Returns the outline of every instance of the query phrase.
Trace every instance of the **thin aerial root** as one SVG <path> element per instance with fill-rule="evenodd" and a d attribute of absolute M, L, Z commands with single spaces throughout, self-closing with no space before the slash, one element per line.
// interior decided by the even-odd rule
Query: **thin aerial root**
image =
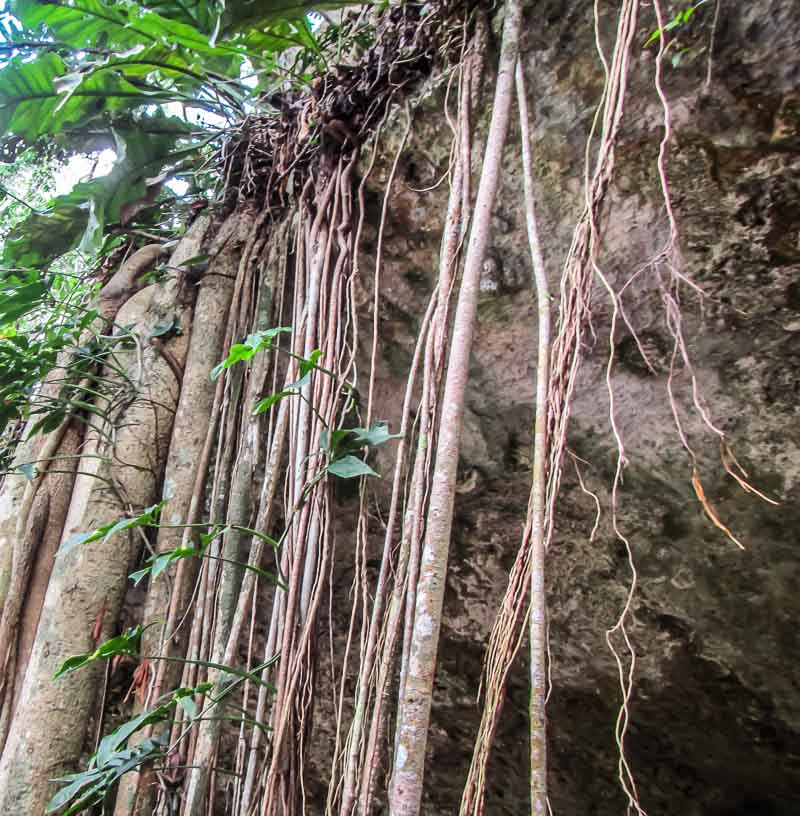
<path fill-rule="evenodd" d="M 719 529 L 735 544 L 742 550 L 746 549 L 742 543 L 734 536 L 732 532 L 721 520 L 718 514 L 707 498 L 704 491 L 696 466 L 692 473 L 692 477 L 691 481 L 696 495 L 710 521 Z"/>
<path fill-rule="evenodd" d="M 749 477 L 747 473 L 738 462 L 729 446 L 723 441 L 721 444 L 721 460 L 726 471 L 739 485 L 746 492 L 755 495 L 764 501 L 774 506 L 780 506 L 780 502 L 770 498 L 757 489 L 748 481 Z"/>
<path fill-rule="evenodd" d="M 596 493 L 590 490 L 585 484 L 578 462 L 585 464 L 590 464 L 579 457 L 573 452 L 567 449 L 567 453 L 571 457 L 581 491 L 592 499 L 596 507 L 595 521 L 589 537 L 590 543 L 594 542 L 600 523 L 602 515 L 600 500 Z"/>

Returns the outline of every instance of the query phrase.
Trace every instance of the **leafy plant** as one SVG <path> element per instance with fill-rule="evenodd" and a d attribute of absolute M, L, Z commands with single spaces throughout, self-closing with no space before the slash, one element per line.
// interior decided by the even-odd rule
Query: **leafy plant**
<path fill-rule="evenodd" d="M 51 198 L 37 193 L 29 203 L 2 186 L 8 218 L 0 211 L 0 235 L 4 235 L 0 255 L 0 335 L 10 341 L 0 353 L 0 428 L 23 413 L 26 393 L 54 363 L 56 356 L 75 336 L 76 322 L 64 321 L 57 329 L 19 322 L 50 307 L 49 295 L 56 280 L 51 265 L 66 254 L 80 249 L 88 267 L 101 248 L 107 248 L 108 229 L 132 229 L 144 208 L 157 203 L 170 174 L 193 172 L 193 164 L 228 129 L 259 105 L 259 95 L 295 72 L 277 60 L 289 47 L 297 50 L 297 65 L 325 62 L 323 50 L 305 17 L 311 5 L 293 0 L 256 4 L 207 0 L 192 4 L 163 0 L 140 3 L 125 0 L 110 5 L 98 0 L 56 1 L 16 0 L 0 23 L 0 155 L 17 156 L 28 168 L 40 165 L 41 141 L 45 137 L 60 150 L 45 161 L 49 168 L 77 149 L 81 152 L 113 148 L 117 160 L 109 174 L 77 184 L 70 192 Z M 191 111 L 212 114 L 212 124 L 205 124 Z M 346 2 L 320 3 L 323 8 L 342 7 Z M 256 350 L 233 347 L 246 358 Z M 242 78 L 245 72 L 258 79 L 255 84 Z M 37 155 L 23 149 L 36 145 Z M 21 355 L 17 365 L 12 363 L 14 353 Z M 8 174 L 0 172 L 0 186 Z M 236 362 L 230 358 L 221 370 Z"/>
<path fill-rule="evenodd" d="M 380 476 L 365 461 L 356 455 L 363 452 L 365 448 L 380 446 L 393 439 L 401 438 L 402 434 L 389 433 L 388 424 L 384 422 L 376 422 L 369 429 L 360 427 L 323 432 L 320 436 L 320 445 L 328 460 L 326 468 L 328 473 L 345 479 L 363 476 Z"/>
<path fill-rule="evenodd" d="M 60 352 L 74 346 L 80 336 L 96 316 L 94 312 L 64 306 L 56 320 L 53 313 L 44 317 L 35 328 L 27 331 L 15 326 L 15 321 L 25 318 L 38 308 L 51 290 L 47 288 L 47 281 L 42 279 L 34 272 L 8 276 L 0 295 L 0 379 L 0 432 L 12 421 L 39 413 L 43 414 L 41 427 L 57 425 L 70 409 L 71 395 L 67 383 L 62 389 L 62 398 L 58 404 L 39 405 L 35 397 L 38 385 L 54 365 Z"/>
<path fill-rule="evenodd" d="M 251 360 L 259 351 L 278 347 L 272 341 L 282 333 L 292 333 L 291 327 L 276 327 L 265 331 L 249 335 L 244 342 L 231 345 L 227 358 L 212 369 L 211 378 L 216 379 L 225 371 L 237 363 Z"/>
<path fill-rule="evenodd" d="M 308 358 L 297 357 L 299 378 L 285 387 L 282 391 L 273 394 L 257 403 L 253 411 L 254 414 L 260 414 L 265 412 L 285 398 L 291 396 L 301 396 L 301 390 L 310 380 L 312 372 L 316 369 L 329 374 L 327 370 L 317 365 L 322 355 L 321 350 L 315 349 Z"/>
<path fill-rule="evenodd" d="M 141 636 L 146 627 L 139 625 L 99 645 L 94 651 L 69 657 L 61 665 L 54 676 L 56 680 L 77 670 L 100 660 L 124 655 L 131 656 L 137 655 Z"/>
<path fill-rule="evenodd" d="M 286 590 L 288 588 L 285 581 L 275 574 L 245 562 L 208 555 L 208 548 L 213 540 L 232 530 L 255 536 L 264 541 L 276 550 L 280 547 L 280 543 L 267 535 L 238 525 L 218 525 L 208 532 L 200 536 L 200 547 L 179 547 L 153 555 L 147 559 L 146 566 L 130 575 L 131 580 L 137 585 L 148 575 L 152 581 L 156 579 L 172 564 L 185 558 L 202 557 L 233 563 Z"/>
<path fill-rule="evenodd" d="M 164 703 L 130 720 L 102 739 L 97 750 L 90 758 L 86 770 L 57 779 L 63 786 L 49 802 L 46 813 L 54 813 L 66 808 L 62 816 L 69 816 L 103 804 L 121 776 L 147 762 L 165 757 L 168 734 L 146 738 L 134 747 L 128 747 L 128 742 L 132 736 L 146 727 L 170 720 L 177 705 L 181 705 L 191 718 L 195 718 L 196 710 L 193 699 L 195 695 L 206 694 L 214 685 L 210 683 L 203 683 L 193 688 L 179 688 L 172 692 Z"/>
<path fill-rule="evenodd" d="M 663 29 L 660 28 L 651 33 L 645 44 L 645 48 L 662 38 L 664 33 L 678 28 L 687 24 L 699 8 L 709 0 L 698 0 L 700 1 L 683 9 L 670 21 L 664 25 Z"/>
<path fill-rule="evenodd" d="M 58 551 L 58 556 L 64 556 L 77 547 L 90 542 L 101 540 L 104 544 L 116 533 L 138 527 L 157 526 L 157 519 L 167 500 L 162 501 L 147 508 L 136 516 L 122 519 L 109 523 L 89 532 L 77 533 L 69 537 Z"/>

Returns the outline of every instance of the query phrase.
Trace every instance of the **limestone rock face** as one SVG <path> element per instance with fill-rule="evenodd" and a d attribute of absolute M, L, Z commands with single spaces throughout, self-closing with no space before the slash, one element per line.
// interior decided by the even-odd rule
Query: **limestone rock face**
<path fill-rule="evenodd" d="M 650 5 L 643 7 L 634 53 L 626 116 L 616 155 L 616 177 L 602 220 L 601 268 L 617 291 L 628 283 L 613 339 L 611 302 L 599 282 L 573 410 L 568 461 L 548 566 L 553 691 L 550 702 L 551 798 L 555 814 L 622 814 L 627 801 L 618 784 L 614 726 L 621 699 L 617 667 L 604 637 L 622 610 L 632 577 L 625 546 L 611 530 L 611 491 L 618 448 L 610 427 L 606 366 L 613 347 L 612 384 L 616 422 L 628 462 L 617 503 L 618 527 L 629 540 L 638 577 L 628 626 L 637 657 L 626 749 L 644 807 L 650 814 L 787 816 L 800 811 L 800 693 L 798 689 L 800 584 L 797 532 L 800 522 L 800 173 L 800 18 L 793 0 L 765 0 L 759 3 L 719 3 L 703 4 L 687 24 L 675 30 L 662 77 L 673 128 L 666 173 L 679 230 L 684 275 L 703 289 L 703 302 L 686 283 L 681 287 L 682 325 L 691 371 L 678 354 L 673 381 L 674 405 L 709 502 L 745 548 L 740 549 L 710 522 L 692 487 L 693 458 L 681 443 L 667 389 L 674 344 L 665 317 L 664 294 L 670 277 L 650 264 L 668 242 L 668 224 L 656 164 L 665 115 L 654 87 L 655 46 L 643 47 L 657 25 Z M 522 207 L 519 137 L 512 133 L 484 278 L 464 435 L 464 487 L 458 497 L 424 813 L 456 814 L 478 716 L 475 697 L 486 640 L 518 545 L 527 501 L 536 351 L 536 308 L 532 298 Z M 523 59 L 532 98 L 536 180 L 543 240 L 553 294 L 581 206 L 586 139 L 604 81 L 595 45 L 592 4 L 573 0 L 542 0 L 529 8 Z M 383 378 L 377 389 L 385 418 L 393 418 L 434 274 L 446 197 L 445 185 L 424 193 L 446 169 L 449 143 L 439 94 L 417 116 L 413 137 L 393 191 L 385 250 L 382 327 Z M 523 657 L 513 674 L 491 770 L 487 814 L 527 813 L 527 668 Z M 705 427 L 693 399 L 692 372 L 697 383 L 697 402 L 729 440 L 752 485 L 781 503 L 773 507 L 741 489 L 722 467 L 718 436 Z M 613 44 L 616 4 L 601 4 L 600 39 L 608 56 Z M 372 182 L 376 205 L 392 158 L 390 144 Z M 596 502 L 578 483 L 575 464 L 603 510 L 594 538 Z M 663 3 L 668 20 L 686 4 Z M 375 246 L 366 245 L 365 270 Z"/>

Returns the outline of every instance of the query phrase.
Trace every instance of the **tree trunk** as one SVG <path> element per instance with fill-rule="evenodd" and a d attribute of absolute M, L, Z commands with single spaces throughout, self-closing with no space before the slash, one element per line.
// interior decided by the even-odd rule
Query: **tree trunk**
<path fill-rule="evenodd" d="M 52 781 L 71 769 L 84 750 L 93 751 L 93 735 L 86 726 L 99 716 L 97 704 L 106 667 L 97 664 L 54 683 L 53 676 L 65 658 L 90 651 L 114 632 L 131 570 L 140 548 L 140 540 L 133 530 L 114 536 L 110 541 L 86 543 L 55 559 L 47 588 L 34 644 L 0 763 L 0 810 L 11 813 L 42 813 L 56 789 Z M 180 384 L 163 354 L 147 341 L 167 317 L 185 326 L 191 312 L 176 305 L 176 281 L 163 286 L 152 285 L 131 296 L 116 315 L 117 326 L 132 326 L 137 338 L 133 348 L 118 345 L 113 355 L 114 367 L 105 366 L 104 377 L 125 392 L 121 405 L 112 406 L 106 397 L 94 406 L 105 413 L 101 419 L 94 414 L 81 453 L 62 538 L 62 548 L 73 534 L 87 532 L 141 510 L 155 501 L 165 460 Z M 174 253 L 172 267 L 198 252 L 196 242 L 191 232 Z M 186 354 L 186 333 L 164 343 L 181 366 Z M 122 297 L 115 288 L 113 297 Z"/>

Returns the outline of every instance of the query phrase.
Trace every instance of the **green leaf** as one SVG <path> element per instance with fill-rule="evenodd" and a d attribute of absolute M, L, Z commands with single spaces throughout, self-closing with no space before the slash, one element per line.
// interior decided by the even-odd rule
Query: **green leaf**
<path fill-rule="evenodd" d="M 194 691 L 187 689 L 180 689 L 173 694 L 174 698 L 192 721 L 197 715 L 197 706 L 194 700 Z"/>
<path fill-rule="evenodd" d="M 286 389 L 291 389 L 297 393 L 303 389 L 310 381 L 311 377 L 310 370 L 300 378 L 286 385 Z"/>
<path fill-rule="evenodd" d="M 63 807 L 77 794 L 88 785 L 95 781 L 102 775 L 102 771 L 98 770 L 94 770 L 88 772 L 80 773 L 73 775 L 69 784 L 59 790 L 52 798 L 49 803 L 45 812 L 48 814 L 58 811 Z"/>
<path fill-rule="evenodd" d="M 350 435 L 350 430 L 346 429 L 340 429 L 332 431 L 325 429 L 320 434 L 319 440 L 321 449 L 328 452 L 333 458 L 340 446 L 340 443 Z"/>
<path fill-rule="evenodd" d="M 310 374 L 317 366 L 318 361 L 322 356 L 322 351 L 319 349 L 314 349 L 308 358 L 300 361 L 298 367 L 299 372 L 302 378 L 303 378 Z"/>
<path fill-rule="evenodd" d="M 123 724 L 113 732 L 102 740 L 95 755 L 95 760 L 98 767 L 103 767 L 107 765 L 112 755 L 135 733 L 148 726 L 169 719 L 171 704 L 165 704 L 144 713 Z"/>
<path fill-rule="evenodd" d="M 81 533 L 76 533 L 69 537 L 61 546 L 58 551 L 58 556 L 66 555 L 74 549 L 86 543 L 97 540 L 102 537 L 103 531 L 98 530 L 94 531 Z"/>
<path fill-rule="evenodd" d="M 699 7 L 708 2 L 708 0 L 698 0 L 700 1 L 688 7 L 677 13 L 675 17 L 664 26 L 663 29 L 656 29 L 648 38 L 644 45 L 645 48 L 661 38 L 665 32 L 671 31 L 688 22 Z"/>
<path fill-rule="evenodd" d="M 64 542 L 57 553 L 57 558 L 66 555 L 78 546 L 102 539 L 105 544 L 110 537 L 121 531 L 143 526 L 151 526 L 157 523 L 158 516 L 165 505 L 167 500 L 162 501 L 145 509 L 137 516 L 109 523 L 89 532 L 75 533 Z"/>
<path fill-rule="evenodd" d="M 31 214 L 13 229 L 5 243 L 2 262 L 7 267 L 42 268 L 64 253 L 79 246 L 88 253 L 99 250 L 107 224 L 121 223 L 126 208 L 146 197 L 148 189 L 148 180 L 159 173 L 179 155 L 175 150 L 177 134 L 172 131 L 175 121 L 163 116 L 149 116 L 141 120 L 142 128 L 167 125 L 167 133 L 154 135 L 143 129 L 114 131 L 118 159 L 110 173 L 106 176 L 76 185 L 70 192 L 52 200 L 46 211 Z M 30 284 L 31 292 L 25 294 L 29 299 L 34 292 L 34 285 Z"/>
<path fill-rule="evenodd" d="M 72 656 L 63 661 L 54 676 L 54 681 L 98 660 L 113 657 L 117 655 L 135 655 L 138 651 L 140 639 L 144 629 L 140 624 L 126 632 L 100 644 L 93 652 Z"/>
<path fill-rule="evenodd" d="M 391 440 L 401 438 L 403 435 L 399 433 L 393 434 L 389 432 L 388 424 L 384 422 L 376 422 L 368 429 L 358 427 L 350 430 L 359 442 L 373 447 L 382 445 Z"/>
<path fill-rule="evenodd" d="M 374 470 L 362 460 L 352 455 L 347 455 L 333 461 L 328 467 L 328 472 L 338 477 L 347 479 L 362 476 L 379 476 Z"/>
<path fill-rule="evenodd" d="M 201 547 L 204 549 L 210 545 L 214 540 L 228 531 L 229 526 L 217 525 L 206 533 L 200 535 Z"/>
<path fill-rule="evenodd" d="M 271 341 L 281 333 L 291 333 L 291 327 L 278 327 L 252 334 L 247 337 L 244 343 L 232 345 L 226 359 L 212 369 L 211 379 L 215 380 L 226 370 L 238 362 L 249 361 L 260 350 L 271 346 Z"/>
<path fill-rule="evenodd" d="M 242 344 L 235 344 L 230 348 L 228 356 L 224 361 L 213 368 L 211 374 L 211 379 L 216 380 L 220 374 L 238 362 L 250 360 L 256 354 L 256 349 L 248 345 Z"/>
<path fill-rule="evenodd" d="M 280 392 L 273 394 L 257 403 L 253 410 L 254 415 L 263 413 L 269 410 L 274 405 L 278 403 L 288 396 L 296 396 L 298 392 L 294 390 L 285 390 Z"/>
<path fill-rule="evenodd" d="M 150 568 L 148 567 L 134 572 L 129 575 L 129 578 L 134 582 L 134 586 L 138 586 L 145 577 L 150 574 Z"/>
<path fill-rule="evenodd" d="M 86 653 L 84 654 L 72 656 L 64 660 L 54 676 L 54 679 L 58 679 L 63 676 L 70 673 L 85 665 L 90 661 L 91 653 Z"/>
<path fill-rule="evenodd" d="M 3 286 L 0 292 L 0 325 L 12 323 L 41 305 L 43 299 L 47 292 L 46 282 L 34 273 L 28 273 L 25 277 L 11 276 L 3 281 Z M 9 267 L 17 264 L 9 263 Z"/>
<path fill-rule="evenodd" d="M 239 68 L 230 64 L 231 57 L 243 57 L 242 49 L 232 45 L 211 46 L 208 35 L 197 28 L 196 19 L 189 15 L 177 16 L 160 14 L 137 3 L 118 0 L 113 6 L 94 0 L 73 0 L 69 3 L 43 3 L 36 0 L 18 0 L 16 5 L 17 13 L 26 27 L 35 28 L 44 23 L 57 39 L 75 48 L 83 48 L 105 43 L 114 51 L 118 52 L 144 44 L 162 44 L 182 48 L 200 57 L 216 57 L 227 56 L 231 74 Z"/>
<path fill-rule="evenodd" d="M 110 114 L 117 114 L 155 103 L 174 101 L 175 93 L 169 90 L 133 84 L 120 71 L 113 71 L 70 73 L 67 63 L 58 55 L 52 52 L 44 52 L 31 61 L 14 56 L 0 71 L 0 136 L 15 135 L 30 145 L 43 135 L 59 136 L 65 131 L 101 121 Z"/>

